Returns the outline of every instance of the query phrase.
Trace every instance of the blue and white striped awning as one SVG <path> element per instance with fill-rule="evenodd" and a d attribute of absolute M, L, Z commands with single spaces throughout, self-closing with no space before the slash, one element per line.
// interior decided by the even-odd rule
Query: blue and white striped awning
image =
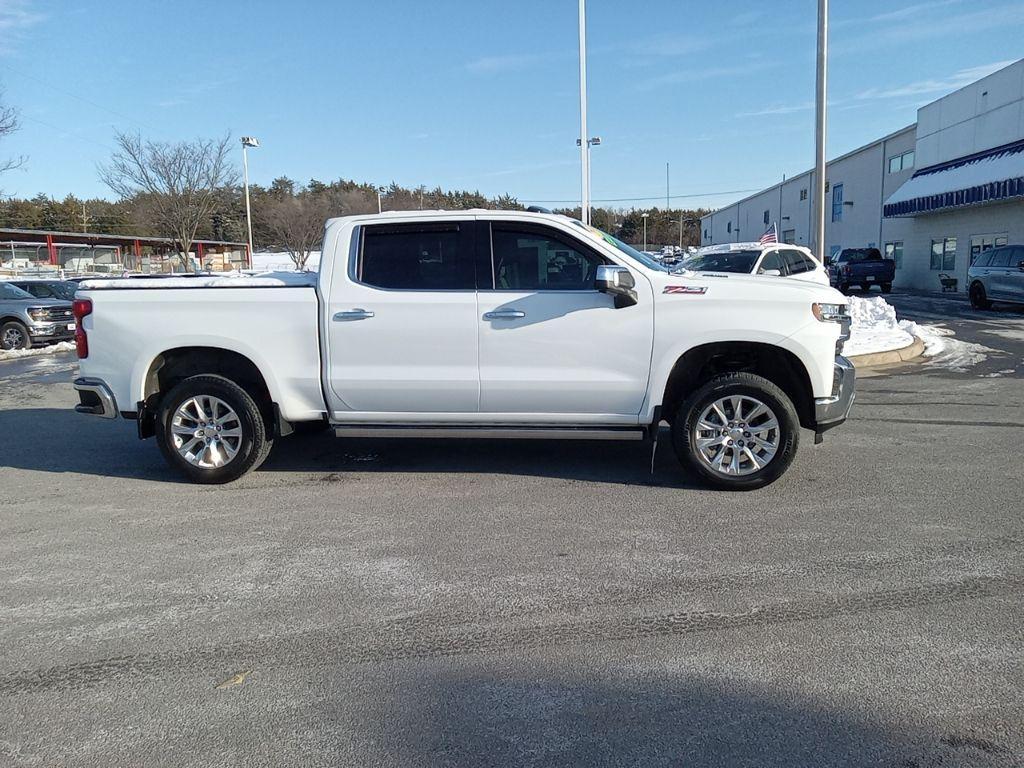
<path fill-rule="evenodd" d="M 909 217 L 943 210 L 1017 198 L 1024 198 L 1024 140 L 919 170 L 891 196 L 886 200 L 883 211 L 886 218 Z"/>

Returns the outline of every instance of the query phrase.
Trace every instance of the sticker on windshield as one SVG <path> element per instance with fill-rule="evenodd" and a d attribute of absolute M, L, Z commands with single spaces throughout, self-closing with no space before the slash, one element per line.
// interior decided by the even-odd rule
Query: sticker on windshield
<path fill-rule="evenodd" d="M 669 285 L 668 285 L 664 287 L 663 294 L 683 294 L 700 295 L 705 294 L 707 290 L 706 286 Z"/>

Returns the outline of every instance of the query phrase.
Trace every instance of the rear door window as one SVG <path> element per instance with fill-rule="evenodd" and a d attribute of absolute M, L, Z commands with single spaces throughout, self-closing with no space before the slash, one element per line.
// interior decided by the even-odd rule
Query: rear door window
<path fill-rule="evenodd" d="M 358 281 L 370 286 L 395 290 L 421 290 L 425 291 L 476 290 L 474 245 L 473 238 L 474 222 L 452 222 L 440 224 L 413 224 L 375 225 L 364 227 L 355 277 Z"/>
<path fill-rule="evenodd" d="M 811 260 L 806 258 L 804 254 L 795 250 L 787 249 L 782 252 L 782 256 L 786 266 L 789 275 L 798 274 L 813 270 L 815 266 Z"/>
<path fill-rule="evenodd" d="M 759 267 L 759 273 L 763 273 L 772 270 L 778 271 L 780 275 L 786 275 L 786 267 L 778 251 L 773 250 L 764 254 Z"/>

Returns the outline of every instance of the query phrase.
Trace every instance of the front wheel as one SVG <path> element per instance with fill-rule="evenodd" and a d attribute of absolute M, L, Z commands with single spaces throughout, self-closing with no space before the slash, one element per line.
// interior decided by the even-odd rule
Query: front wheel
<path fill-rule="evenodd" d="M 264 420 L 255 401 L 244 389 L 224 377 L 212 375 L 197 375 L 180 382 L 162 398 L 157 415 L 157 441 L 167 462 L 193 482 L 204 484 L 221 484 L 235 480 L 258 466 L 269 454 L 271 443 Z"/>
<path fill-rule="evenodd" d="M 693 392 L 681 405 L 673 422 L 672 439 L 674 449 L 683 466 L 714 487 L 725 490 L 752 490 L 771 484 L 784 473 L 795 457 L 799 441 L 799 422 L 792 402 L 782 390 L 764 377 L 743 372 L 718 375 Z"/>
<path fill-rule="evenodd" d="M 991 301 L 989 301 L 983 284 L 979 282 L 971 283 L 969 291 L 969 297 L 972 308 L 979 310 L 988 310 L 991 306 Z"/>
<path fill-rule="evenodd" d="M 891 293 L 892 289 L 892 283 L 887 282 L 885 283 L 881 283 L 881 291 L 883 294 L 887 294 Z"/>
<path fill-rule="evenodd" d="M 22 323 L 15 321 L 10 321 L 0 326 L 0 347 L 4 350 L 13 350 L 26 349 L 31 346 L 31 338 L 27 329 Z"/>

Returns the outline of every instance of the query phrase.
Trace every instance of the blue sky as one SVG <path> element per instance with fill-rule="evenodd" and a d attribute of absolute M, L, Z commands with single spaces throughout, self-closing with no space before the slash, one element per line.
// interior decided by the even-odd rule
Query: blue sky
<path fill-rule="evenodd" d="M 507 192 L 529 202 L 579 199 L 576 0 L 345 2 L 235 0 L 0 0 L 0 86 L 22 115 L 22 131 L 0 144 L 0 155 L 26 155 L 25 168 L 6 174 L 0 184 L 6 195 L 112 196 L 97 178 L 96 164 L 109 156 L 115 130 L 136 131 L 157 140 L 252 133 L 264 144 L 250 156 L 251 179 L 262 184 L 282 174 L 298 180 L 348 178 L 364 181 L 479 189 L 489 195 Z M 671 163 L 673 195 L 696 195 L 673 203 L 722 206 L 741 194 L 713 196 L 707 193 L 756 189 L 808 168 L 812 163 L 815 0 L 684 2 L 677 0 L 589 0 L 588 9 L 590 132 L 605 142 L 592 153 L 594 200 L 659 197 L 664 205 L 665 162 Z M 1024 4 L 1018 0 L 833 0 L 829 152 L 831 157 L 913 122 L 917 107 L 1024 55 Z"/>

